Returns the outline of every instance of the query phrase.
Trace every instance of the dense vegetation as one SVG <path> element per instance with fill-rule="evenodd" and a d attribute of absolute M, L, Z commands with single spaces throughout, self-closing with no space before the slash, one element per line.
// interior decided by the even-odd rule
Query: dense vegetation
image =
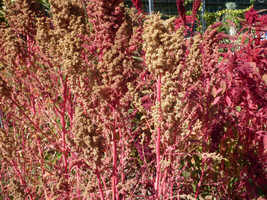
<path fill-rule="evenodd" d="M 180 18 L 163 20 L 158 13 L 148 16 L 141 12 L 139 0 L 133 1 L 136 8 L 126 9 L 122 0 L 68 0 L 43 1 L 41 8 L 39 2 L 32 0 L 5 0 L 4 17 L 0 29 L 0 99 L 1 117 L 0 142 L 0 199 L 102 199 L 263 199 L 267 191 L 266 172 L 267 77 L 266 40 L 260 40 L 267 21 L 267 15 L 260 15 L 252 8 L 246 13 L 240 29 L 235 37 L 216 30 L 222 27 L 221 21 L 211 25 L 204 34 L 191 31 L 200 5 L 200 0 L 193 1 L 192 16 L 186 16 L 186 11 L 182 0 L 176 1 Z"/>

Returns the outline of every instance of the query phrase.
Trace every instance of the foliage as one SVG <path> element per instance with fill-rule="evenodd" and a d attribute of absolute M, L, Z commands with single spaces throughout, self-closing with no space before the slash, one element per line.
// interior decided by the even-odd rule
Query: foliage
<path fill-rule="evenodd" d="M 50 10 L 43 9 L 36 0 L 5 0 L 5 18 L 8 24 L 2 24 L 0 30 L 0 64 L 3 68 L 0 74 L 0 105 L 3 124 L 0 130 L 0 198 L 5 199 L 187 199 L 250 199 L 263 197 L 266 192 L 266 126 L 267 122 L 266 63 L 266 41 L 260 41 L 262 28 L 266 23 L 267 17 L 258 15 L 252 8 L 245 15 L 246 20 L 242 28 L 246 32 L 236 36 L 241 38 L 240 43 L 224 44 L 222 40 L 234 38 L 217 31 L 221 23 L 210 25 L 205 34 L 192 31 L 199 2 L 194 2 L 193 16 L 186 16 L 182 1 L 177 3 L 181 17 L 162 20 L 159 15 L 144 16 L 139 8 L 125 8 L 122 0 L 92 0 L 88 1 L 70 0 L 43 1 Z M 135 0 L 135 6 L 141 5 Z M 191 37 L 186 37 L 191 30 Z"/>
<path fill-rule="evenodd" d="M 243 18 L 244 20 L 244 13 L 253 7 L 254 6 L 251 6 L 245 9 L 234 9 L 236 10 L 229 9 L 225 9 L 220 11 L 214 12 L 208 13 L 210 12 L 206 12 L 204 16 L 206 23 L 207 26 L 209 26 L 215 23 L 215 22 L 222 21 L 227 25 L 230 26 L 233 22 L 239 31 L 241 28 L 241 23 Z M 229 26 L 227 29 L 227 26 L 223 26 L 219 29 L 220 33 L 222 31 L 226 32 L 229 30 Z M 230 25 L 229 23 L 230 20 Z"/>

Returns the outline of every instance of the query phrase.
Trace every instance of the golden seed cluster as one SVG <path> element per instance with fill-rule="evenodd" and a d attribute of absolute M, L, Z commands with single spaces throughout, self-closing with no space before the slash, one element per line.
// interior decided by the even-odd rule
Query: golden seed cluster
<path fill-rule="evenodd" d="M 183 34 L 183 30 L 182 28 L 176 32 L 173 32 L 174 28 L 174 19 L 164 21 L 161 19 L 159 14 L 155 14 L 157 15 L 152 15 L 145 21 L 144 26 L 144 30 L 143 35 L 144 45 L 143 47 L 146 53 L 145 55 L 146 63 L 148 67 L 149 71 L 156 75 L 159 74 L 163 74 L 168 71 L 173 72 L 177 65 L 182 61 L 185 50 L 185 40 Z"/>
<path fill-rule="evenodd" d="M 7 82 L 0 76 L 0 95 L 7 98 L 10 98 L 12 91 L 12 87 L 8 86 Z"/>
<path fill-rule="evenodd" d="M 201 74 L 202 72 L 202 60 L 201 51 L 199 47 L 201 46 L 201 37 L 202 36 L 198 35 L 194 37 L 194 41 L 190 49 L 190 51 L 186 61 L 187 67 L 184 71 L 183 74 L 183 78 L 184 82 L 191 83 L 191 84 L 197 80 Z"/>
<path fill-rule="evenodd" d="M 84 114 L 84 110 L 80 108 L 76 108 L 75 119 L 75 123 L 73 132 L 74 136 L 73 141 L 75 145 L 78 149 L 82 149 L 85 160 L 90 160 L 95 162 L 92 162 L 96 165 L 101 161 L 101 157 L 105 148 L 105 144 L 103 141 L 102 131 L 95 125 L 94 124 L 90 118 Z"/>

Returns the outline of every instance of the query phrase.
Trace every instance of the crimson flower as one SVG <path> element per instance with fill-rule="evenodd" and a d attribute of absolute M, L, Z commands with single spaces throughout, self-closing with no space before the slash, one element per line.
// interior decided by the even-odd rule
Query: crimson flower
<path fill-rule="evenodd" d="M 253 6 L 250 10 L 245 13 L 245 18 L 250 27 L 252 26 L 252 24 L 258 21 L 258 16 L 259 18 L 257 11 L 253 9 L 255 8 Z"/>
<path fill-rule="evenodd" d="M 133 5 L 135 6 L 139 13 L 141 10 L 141 0 L 132 0 Z"/>
<path fill-rule="evenodd" d="M 184 4 L 184 0 L 178 0 L 176 1 L 177 7 L 177 9 L 180 16 L 182 20 L 184 27 L 186 23 L 186 10 Z"/>
<path fill-rule="evenodd" d="M 194 0 L 193 3 L 192 14 L 193 20 L 194 20 L 196 16 L 201 4 L 201 0 Z"/>

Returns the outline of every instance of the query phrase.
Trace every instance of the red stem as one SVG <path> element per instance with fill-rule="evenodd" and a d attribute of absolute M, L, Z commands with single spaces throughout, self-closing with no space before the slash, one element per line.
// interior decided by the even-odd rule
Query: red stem
<path fill-rule="evenodd" d="M 27 185 L 25 181 L 22 177 L 21 174 L 17 168 L 17 166 L 16 166 L 14 161 L 12 159 L 11 162 L 16 173 L 19 177 L 22 185 L 26 187 Z M 29 189 L 27 188 L 25 190 L 27 194 L 29 191 Z M 30 200 L 32 200 L 31 194 L 29 194 L 29 196 Z"/>
<path fill-rule="evenodd" d="M 104 196 L 103 191 L 101 184 L 100 174 L 98 168 L 96 169 L 96 173 L 98 181 L 100 196 L 101 196 L 101 200 L 104 200 Z"/>
<path fill-rule="evenodd" d="M 204 170 L 206 159 L 207 158 L 202 158 L 202 168 L 201 175 L 197 188 L 195 195 L 196 200 L 197 199 L 201 185 L 203 180 L 204 174 Z M 206 144 L 208 144 L 208 127 L 209 123 L 208 125 L 209 116 L 207 113 L 205 119 L 206 120 L 205 125 L 205 140 L 203 144 L 203 152 L 207 151 L 206 150 Z"/>
<path fill-rule="evenodd" d="M 37 124 L 34 123 L 28 115 L 24 112 L 22 108 L 19 104 L 14 101 L 16 100 L 11 99 L 12 102 L 16 105 L 19 110 L 29 121 L 34 127 L 34 128 L 47 138 L 50 142 L 52 142 L 53 145 L 54 141 L 46 134 L 39 128 Z M 63 150 L 59 147 L 56 147 L 61 151 Z M 39 134 L 37 133 L 34 134 L 37 136 L 39 136 Z M 56 143 L 55 146 L 58 146 Z"/>
<path fill-rule="evenodd" d="M 77 175 L 76 173 L 77 182 L 77 196 L 78 200 L 80 200 L 80 178 L 81 180 L 80 174 L 78 170 L 79 169 L 77 165 L 76 167 Z"/>
<path fill-rule="evenodd" d="M 157 87 L 157 104 L 159 104 L 159 116 L 160 114 L 158 121 L 157 135 L 156 146 L 156 153 L 157 167 L 156 176 L 155 189 L 157 196 L 158 200 L 160 196 L 160 192 L 159 183 L 161 173 L 160 172 L 161 168 L 160 163 L 160 147 L 161 129 L 161 95 L 161 79 L 162 75 L 161 74 L 158 76 Z"/>
<path fill-rule="evenodd" d="M 101 176 L 101 180 L 102 180 L 104 187 L 105 192 L 106 190 L 106 196 L 109 196 L 109 191 L 105 180 L 103 176 Z M 99 173 L 99 175 L 100 175 L 100 174 Z"/>
<path fill-rule="evenodd" d="M 123 146 L 122 144 L 121 151 L 121 159 L 120 164 L 122 168 L 122 170 L 121 175 L 122 179 L 121 181 L 124 186 L 125 180 L 125 174 L 123 168 L 124 170 L 124 155 Z M 122 131 L 120 125 L 118 128 L 120 139 L 121 141 L 122 139 Z M 123 188 L 122 195 L 123 195 L 122 199 L 125 200 L 125 191 Z"/>
<path fill-rule="evenodd" d="M 195 199 L 197 199 L 200 189 L 203 179 L 204 175 L 204 171 L 205 163 L 206 159 L 204 157 L 202 160 L 202 167 L 201 176 L 198 184 L 196 193 L 195 194 Z"/>
<path fill-rule="evenodd" d="M 112 149 L 113 163 L 112 180 L 112 199 L 115 200 L 116 200 L 116 197 L 117 193 L 116 195 L 117 177 L 117 152 L 116 137 L 116 133 L 114 129 L 113 134 L 113 140 Z M 115 109 L 113 106 L 113 117 L 116 121 L 115 113 Z"/>
<path fill-rule="evenodd" d="M 62 106 L 61 119 L 62 131 L 61 135 L 62 143 L 62 150 L 64 166 L 64 172 L 65 178 L 68 178 L 67 174 L 68 172 L 68 168 L 67 170 L 68 164 L 67 159 L 66 140 L 65 142 L 66 130 L 65 114 L 66 108 L 67 94 L 66 96 L 67 88 L 67 76 L 65 80 L 65 82 L 62 77 L 61 75 L 61 81 L 63 88 L 63 102 Z"/>

